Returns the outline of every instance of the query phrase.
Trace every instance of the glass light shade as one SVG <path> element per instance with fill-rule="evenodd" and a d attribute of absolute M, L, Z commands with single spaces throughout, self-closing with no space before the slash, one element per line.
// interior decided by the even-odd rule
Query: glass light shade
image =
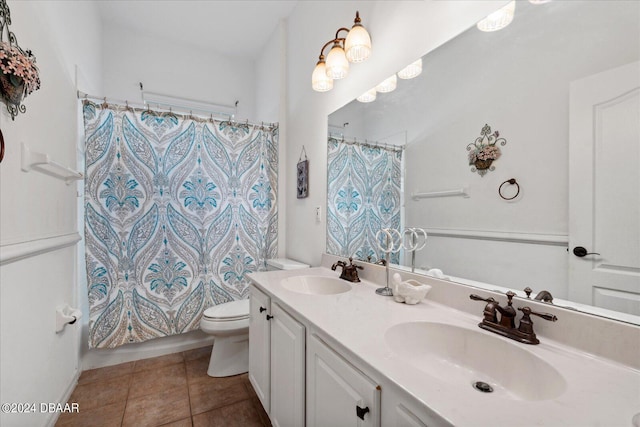
<path fill-rule="evenodd" d="M 375 88 L 372 88 L 357 98 L 358 101 L 363 103 L 367 103 L 375 101 L 376 97 L 376 93 L 377 93 Z"/>
<path fill-rule="evenodd" d="M 382 93 L 387 93 L 392 91 L 396 89 L 397 83 L 397 79 L 395 74 L 390 77 L 386 79 L 375 87 L 375 91 Z"/>
<path fill-rule="evenodd" d="M 422 60 L 421 58 L 416 61 L 410 64 L 406 67 L 397 73 L 397 76 L 402 79 L 411 79 L 416 77 L 421 74 L 422 70 Z"/>
<path fill-rule="evenodd" d="M 346 77 L 348 73 L 349 69 L 349 63 L 341 46 L 336 42 L 328 54 L 326 61 L 326 73 L 329 78 L 334 79 L 341 79 Z"/>
<path fill-rule="evenodd" d="M 333 80 L 327 76 L 326 70 L 326 66 L 324 61 L 318 61 L 318 62 L 312 74 L 312 86 L 313 90 L 320 92 L 325 92 L 331 90 L 333 87 Z"/>
<path fill-rule="evenodd" d="M 501 30 L 507 26 L 512 22 L 514 16 L 516 3 L 514 0 L 503 7 L 492 13 L 482 20 L 477 23 L 477 27 L 480 31 L 489 32 Z"/>
<path fill-rule="evenodd" d="M 371 50 L 371 41 L 368 31 L 360 24 L 355 24 L 349 32 L 345 41 L 345 48 L 346 58 L 353 63 L 363 62 L 370 56 Z"/>

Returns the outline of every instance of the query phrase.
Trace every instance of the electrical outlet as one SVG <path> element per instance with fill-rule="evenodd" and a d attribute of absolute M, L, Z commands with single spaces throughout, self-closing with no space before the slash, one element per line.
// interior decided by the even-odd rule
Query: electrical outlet
<path fill-rule="evenodd" d="M 321 206 L 317 206 L 316 208 L 315 206 L 315 214 L 316 222 L 321 222 L 322 218 L 322 215 Z"/>

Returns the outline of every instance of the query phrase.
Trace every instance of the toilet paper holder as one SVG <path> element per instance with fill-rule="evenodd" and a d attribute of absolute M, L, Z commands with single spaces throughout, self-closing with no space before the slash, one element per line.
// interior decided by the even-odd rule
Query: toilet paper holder
<path fill-rule="evenodd" d="M 81 318 L 82 313 L 79 309 L 75 309 L 71 308 L 68 304 L 57 306 L 56 311 L 56 333 L 61 332 L 67 324 L 74 324 L 77 320 Z"/>

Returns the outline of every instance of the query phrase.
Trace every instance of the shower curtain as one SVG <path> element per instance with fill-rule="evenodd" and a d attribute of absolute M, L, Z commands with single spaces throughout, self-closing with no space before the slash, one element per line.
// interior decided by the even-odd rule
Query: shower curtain
<path fill-rule="evenodd" d="M 265 260 L 277 254 L 277 211 L 276 196 L 278 163 L 277 128 L 212 120 L 107 104 L 95 104 L 85 99 L 83 106 L 86 139 L 85 222 L 86 263 L 90 312 L 89 325 L 89 346 L 98 348 L 111 347 L 182 333 L 198 328 L 203 311 L 210 306 L 248 297 L 248 273 L 264 269 Z"/>
<path fill-rule="evenodd" d="M 402 161 L 402 148 L 358 143 L 329 138 L 328 144 L 327 238 L 327 253 L 358 259 L 366 259 L 370 257 L 374 261 L 384 257 L 384 253 L 379 250 L 375 238 L 377 232 L 383 228 L 401 228 Z M 399 263 L 400 253 L 391 254 L 391 262 Z"/>

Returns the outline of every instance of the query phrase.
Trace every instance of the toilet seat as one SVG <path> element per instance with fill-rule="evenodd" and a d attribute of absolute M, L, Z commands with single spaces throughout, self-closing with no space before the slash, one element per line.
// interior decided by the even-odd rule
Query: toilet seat
<path fill-rule="evenodd" d="M 209 321 L 220 322 L 243 320 L 249 318 L 249 312 L 250 308 L 248 299 L 229 302 L 210 307 L 204 311 L 203 318 Z"/>

